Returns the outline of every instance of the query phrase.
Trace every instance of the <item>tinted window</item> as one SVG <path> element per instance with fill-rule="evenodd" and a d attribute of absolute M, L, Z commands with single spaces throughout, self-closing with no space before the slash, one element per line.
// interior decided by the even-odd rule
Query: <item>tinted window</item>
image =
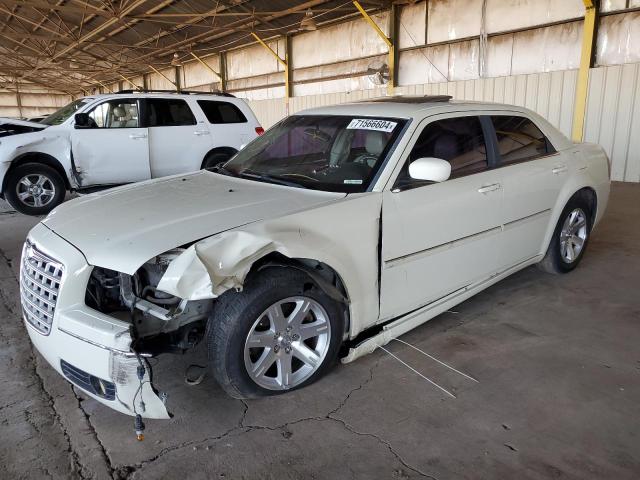
<path fill-rule="evenodd" d="M 425 182 L 411 179 L 408 174 L 408 165 L 417 158 L 433 157 L 447 160 L 451 165 L 451 179 L 485 171 L 488 167 L 486 148 L 482 128 L 479 118 L 474 116 L 453 118 L 436 121 L 427 125 L 420 135 L 410 154 L 407 162 L 396 183 L 396 187 L 400 187 L 415 184 L 424 184 Z"/>
<path fill-rule="evenodd" d="M 227 102 L 198 100 L 200 101 L 197 102 L 202 109 L 210 124 L 244 123 L 248 121 L 239 108 L 232 104 Z"/>
<path fill-rule="evenodd" d="M 92 128 L 135 128 L 139 127 L 139 118 L 137 100 L 118 99 L 102 103 L 89 112 L 90 122 Z"/>
<path fill-rule="evenodd" d="M 329 115 L 292 115 L 268 130 L 263 136 L 256 138 L 224 165 L 220 172 L 253 180 L 287 184 L 311 189 L 350 193 L 365 191 L 388 155 L 405 124 L 404 120 L 392 118 L 369 118 Z"/>
<path fill-rule="evenodd" d="M 541 131 L 532 121 L 525 117 L 509 116 L 491 116 L 496 133 L 499 151 L 503 165 L 507 164 L 531 159 L 548 154 L 553 152 L 553 149 Z"/>
<path fill-rule="evenodd" d="M 179 99 L 149 99 L 147 102 L 147 127 L 196 125 L 196 121 L 194 116 L 186 102 Z"/>

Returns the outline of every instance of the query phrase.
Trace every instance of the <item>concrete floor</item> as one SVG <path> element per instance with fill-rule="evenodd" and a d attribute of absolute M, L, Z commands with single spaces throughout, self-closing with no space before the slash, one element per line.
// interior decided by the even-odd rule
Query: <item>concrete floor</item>
<path fill-rule="evenodd" d="M 148 421 L 145 442 L 136 442 L 131 419 L 82 396 L 51 369 L 31 347 L 20 319 L 16 276 L 21 245 L 29 228 L 38 220 L 0 209 L 0 463 L 3 478 L 292 478 L 519 478 L 632 479 L 640 476 L 640 185 L 615 184 L 609 209 L 593 238 L 580 268 L 566 276 L 550 276 L 530 267 L 401 338 L 479 380 L 475 383 L 402 343 L 392 342 L 387 349 L 421 373 L 457 396 L 453 399 L 380 349 L 350 365 L 336 367 L 326 378 L 301 391 L 263 400 L 243 402 L 228 398 L 210 377 L 195 388 L 184 385 L 183 370 L 203 353 L 161 358 L 155 370 L 158 386 L 169 393 L 169 404 L 175 416 L 171 421 Z"/>

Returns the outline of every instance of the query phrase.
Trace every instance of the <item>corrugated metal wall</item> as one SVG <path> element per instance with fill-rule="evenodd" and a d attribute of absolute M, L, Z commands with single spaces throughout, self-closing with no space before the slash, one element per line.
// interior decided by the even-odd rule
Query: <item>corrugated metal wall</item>
<path fill-rule="evenodd" d="M 612 160 L 612 180 L 640 182 L 640 81 L 640 63 L 596 68 L 591 71 L 585 134 L 585 141 L 602 144 Z M 577 70 L 561 71 L 504 77 L 415 85 L 396 88 L 397 93 L 408 95 L 426 95 L 447 94 L 457 99 L 495 102 L 517 105 L 532 109 L 547 119 L 570 138 L 572 126 Z M 306 96 L 290 98 L 289 113 L 294 113 L 304 109 L 361 100 L 386 95 L 386 88 Z M 249 101 L 262 126 L 269 127 L 286 115 L 284 99 Z"/>
<path fill-rule="evenodd" d="M 20 105 L 16 93 L 8 91 L 0 91 L 0 117 L 27 118 L 49 114 L 71 101 L 71 95 L 57 94 L 44 91 L 41 89 L 29 89 L 20 92 Z"/>
<path fill-rule="evenodd" d="M 640 182 L 640 64 L 629 64 L 593 69 L 590 76 L 590 84 L 585 125 L 585 137 L 586 141 L 597 143 L 604 147 L 612 161 L 612 179 L 633 182 Z"/>

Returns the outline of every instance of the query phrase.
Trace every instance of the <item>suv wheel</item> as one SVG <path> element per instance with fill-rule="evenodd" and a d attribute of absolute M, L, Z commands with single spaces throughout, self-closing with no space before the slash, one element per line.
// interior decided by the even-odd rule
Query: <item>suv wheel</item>
<path fill-rule="evenodd" d="M 250 277 L 241 292 L 228 291 L 219 298 L 210 318 L 208 328 L 208 351 L 215 378 L 227 393 L 234 398 L 252 398 L 281 393 L 302 387 L 318 379 L 336 359 L 344 330 L 343 306 L 324 293 L 303 271 L 279 267 L 266 269 Z"/>
<path fill-rule="evenodd" d="M 210 169 L 215 167 L 222 163 L 226 162 L 233 156 L 226 153 L 217 152 L 219 153 L 211 153 L 207 154 L 207 155 L 203 161 L 201 169 Z"/>
<path fill-rule="evenodd" d="M 64 180 L 56 170 L 47 165 L 36 163 L 27 163 L 18 166 L 8 172 L 5 187 L 5 198 L 16 211 L 29 215 L 44 215 L 48 213 L 63 201 L 66 193 Z"/>
<path fill-rule="evenodd" d="M 543 259 L 538 266 L 543 270 L 550 273 L 566 273 L 576 268 L 582 258 L 588 242 L 592 223 L 592 214 L 589 203 L 583 194 L 577 194 L 570 199 L 559 218 L 547 251 Z"/>

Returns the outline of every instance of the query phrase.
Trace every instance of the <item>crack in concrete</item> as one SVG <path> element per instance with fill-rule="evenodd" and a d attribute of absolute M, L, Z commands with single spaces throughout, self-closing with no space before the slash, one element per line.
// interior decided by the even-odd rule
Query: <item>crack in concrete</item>
<path fill-rule="evenodd" d="M 354 393 L 362 389 L 373 380 L 375 369 L 379 366 L 379 360 L 371 367 L 369 377 L 356 387 L 350 390 L 343 400 L 339 402 L 338 406 L 323 416 L 307 417 L 275 426 L 249 425 L 243 425 L 250 406 L 244 400 L 240 400 L 244 406 L 244 410 L 239 420 L 238 425 L 219 435 L 199 440 L 188 441 L 162 450 L 155 456 L 145 461 L 132 466 L 122 466 L 119 470 L 124 476 L 116 477 L 120 480 L 126 480 L 138 470 L 156 461 L 166 454 L 191 446 L 195 449 L 200 445 L 210 442 L 217 442 L 236 433 L 242 435 L 259 430 L 278 431 L 282 430 L 286 432 L 290 426 L 310 421 L 331 421 L 340 425 L 349 432 L 355 435 L 373 438 L 387 449 L 403 467 L 422 477 L 437 480 L 436 477 L 432 476 L 409 464 L 393 447 L 390 442 L 375 434 L 366 432 L 360 432 L 343 420 L 332 416 L 343 408 Z"/>
<path fill-rule="evenodd" d="M 72 445 L 71 439 L 61 419 L 61 417 L 55 406 L 55 402 L 53 397 L 46 388 L 43 380 L 37 370 L 37 362 L 33 347 L 29 341 L 29 362 L 36 385 L 44 400 L 51 410 L 54 422 L 60 429 L 67 445 L 67 452 L 71 459 L 74 470 L 81 479 L 90 478 L 85 476 L 85 469 L 81 462 L 78 454 L 74 449 Z M 7 309 L 13 319 L 21 319 L 21 315 L 19 315 L 11 305 L 11 300 L 7 298 L 0 289 L 0 299 L 2 300 L 3 308 Z M 13 272 L 11 260 L 1 248 L 0 251 L 0 259 L 6 264 L 15 280 L 18 281 L 17 276 Z"/>
<path fill-rule="evenodd" d="M 101 453 L 104 462 L 108 472 L 113 478 L 115 470 L 105 447 L 101 441 L 93 424 L 91 421 L 90 415 L 88 414 L 82 405 L 82 400 L 75 390 L 72 384 L 69 382 L 69 386 L 72 393 L 77 402 L 78 408 L 81 412 L 85 418 L 87 426 Z"/>

